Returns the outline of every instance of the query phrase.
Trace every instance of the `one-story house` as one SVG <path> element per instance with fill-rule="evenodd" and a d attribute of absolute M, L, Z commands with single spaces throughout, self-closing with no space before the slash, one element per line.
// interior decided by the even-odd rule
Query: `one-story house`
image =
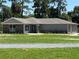
<path fill-rule="evenodd" d="M 62 19 L 56 18 L 38 18 L 40 19 L 34 18 L 25 18 L 27 19 L 19 18 L 15 18 L 13 17 L 9 19 L 3 22 L 2 21 L 3 29 L 3 33 L 77 33 L 77 24 L 75 23 L 70 22 Z"/>

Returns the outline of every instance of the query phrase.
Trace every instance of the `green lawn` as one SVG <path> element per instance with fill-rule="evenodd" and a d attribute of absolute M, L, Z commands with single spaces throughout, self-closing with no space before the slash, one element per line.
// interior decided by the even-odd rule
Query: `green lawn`
<path fill-rule="evenodd" d="M 63 34 L 48 34 L 38 35 L 34 35 L 20 34 L 0 34 L 0 43 L 79 43 L 79 36 L 75 36 Z"/>
<path fill-rule="evenodd" d="M 34 48 L 36 49 L 0 49 L 0 59 L 79 59 L 79 48 L 57 48 L 51 49 L 53 48 L 49 49 L 38 49 Z"/>

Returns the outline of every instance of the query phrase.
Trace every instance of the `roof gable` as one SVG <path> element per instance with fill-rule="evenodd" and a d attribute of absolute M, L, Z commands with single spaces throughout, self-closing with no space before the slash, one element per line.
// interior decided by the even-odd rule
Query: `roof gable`
<path fill-rule="evenodd" d="M 21 24 L 23 23 L 14 18 L 11 18 L 7 20 L 2 23 L 3 24 Z"/>

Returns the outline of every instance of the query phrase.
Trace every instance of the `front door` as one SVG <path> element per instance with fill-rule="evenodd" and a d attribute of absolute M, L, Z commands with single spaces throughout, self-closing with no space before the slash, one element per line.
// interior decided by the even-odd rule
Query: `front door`
<path fill-rule="evenodd" d="M 36 25 L 30 25 L 30 33 L 36 33 Z"/>

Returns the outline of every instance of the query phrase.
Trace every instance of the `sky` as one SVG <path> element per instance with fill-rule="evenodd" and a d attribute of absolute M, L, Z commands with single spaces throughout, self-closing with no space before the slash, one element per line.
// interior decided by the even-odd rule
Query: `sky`
<path fill-rule="evenodd" d="M 72 11 L 75 6 L 79 6 L 79 0 L 67 0 L 67 11 Z"/>
<path fill-rule="evenodd" d="M 67 0 L 67 11 L 72 11 L 75 6 L 79 6 L 79 0 Z M 11 6 L 11 2 L 7 1 L 6 5 Z M 31 4 L 28 5 L 31 7 Z"/>

